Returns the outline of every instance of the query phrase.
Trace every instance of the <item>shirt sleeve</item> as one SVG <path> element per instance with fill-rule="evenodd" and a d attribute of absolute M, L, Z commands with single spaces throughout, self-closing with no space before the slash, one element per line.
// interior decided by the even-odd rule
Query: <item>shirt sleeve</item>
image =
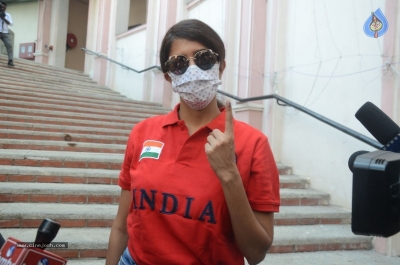
<path fill-rule="evenodd" d="M 122 189 L 126 190 L 130 190 L 131 180 L 130 171 L 132 160 L 134 148 L 133 141 L 133 133 L 134 135 L 133 129 L 131 133 L 132 134 L 130 134 L 126 148 L 124 159 L 122 164 L 121 169 L 119 176 L 118 184 Z"/>
<path fill-rule="evenodd" d="M 274 157 L 267 139 L 264 140 L 255 150 L 252 162 L 250 176 L 248 186 L 248 193 L 247 195 L 251 206 L 253 210 L 264 212 L 279 212 L 280 200 L 280 193 L 279 174 Z"/>
<path fill-rule="evenodd" d="M 12 18 L 10 14 L 7 14 L 8 16 L 7 20 L 11 23 L 10 24 L 9 26 L 13 26 L 13 22 Z"/>

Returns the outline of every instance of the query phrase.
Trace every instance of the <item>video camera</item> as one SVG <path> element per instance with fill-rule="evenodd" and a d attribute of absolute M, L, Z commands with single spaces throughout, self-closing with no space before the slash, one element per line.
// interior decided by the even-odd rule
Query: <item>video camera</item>
<path fill-rule="evenodd" d="M 363 151 L 355 152 L 349 159 L 349 167 L 353 174 L 352 203 L 352 233 L 359 235 L 377 236 L 390 237 L 400 231 L 400 127 L 396 124 L 384 113 L 372 103 L 368 102 L 357 111 L 356 116 L 367 129 L 378 141 L 384 145 L 381 149 L 373 152 Z"/>

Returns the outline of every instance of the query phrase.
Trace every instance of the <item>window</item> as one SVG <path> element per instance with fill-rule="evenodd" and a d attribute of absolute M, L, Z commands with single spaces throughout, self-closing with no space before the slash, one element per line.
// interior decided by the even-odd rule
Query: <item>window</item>
<path fill-rule="evenodd" d="M 147 0 L 130 0 L 130 8 L 129 17 L 128 30 L 147 23 Z"/>

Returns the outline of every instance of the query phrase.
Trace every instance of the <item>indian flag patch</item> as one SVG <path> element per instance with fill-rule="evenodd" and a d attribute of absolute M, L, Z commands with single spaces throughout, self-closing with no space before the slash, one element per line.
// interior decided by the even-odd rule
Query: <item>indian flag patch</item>
<path fill-rule="evenodd" d="M 164 143 L 158 141 L 152 140 L 148 140 L 143 143 L 143 148 L 140 156 L 139 161 L 143 158 L 148 158 L 159 159 Z"/>

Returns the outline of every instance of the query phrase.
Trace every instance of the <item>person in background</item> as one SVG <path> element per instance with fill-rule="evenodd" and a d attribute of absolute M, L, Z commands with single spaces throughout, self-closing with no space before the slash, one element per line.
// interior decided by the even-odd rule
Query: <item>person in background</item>
<path fill-rule="evenodd" d="M 118 212 L 111 229 L 106 260 L 107 265 L 136 264 L 140 265 L 157 264 L 169 265 L 226 264 L 232 265 L 244 264 L 244 257 L 251 264 L 258 264 L 263 260 L 273 241 L 274 221 L 274 212 L 279 211 L 280 202 L 278 170 L 266 136 L 254 128 L 233 118 L 231 102 L 227 101 L 225 107 L 218 108 L 216 92 L 226 65 L 224 44 L 216 32 L 206 24 L 198 20 L 190 19 L 175 24 L 166 34 L 161 45 L 160 60 L 165 79 L 172 84 L 173 91 L 180 95 L 180 103 L 168 114 L 149 118 L 135 125 L 129 137 L 118 184 L 122 188 Z"/>
<path fill-rule="evenodd" d="M 13 21 L 11 16 L 9 13 L 5 12 L 7 7 L 7 3 L 2 1 L 0 3 L 0 16 L 1 20 L 0 27 L 0 38 L 6 46 L 8 55 L 8 66 L 14 66 L 13 59 L 13 53 L 11 40 L 9 36 L 8 27 L 13 25 Z"/>

